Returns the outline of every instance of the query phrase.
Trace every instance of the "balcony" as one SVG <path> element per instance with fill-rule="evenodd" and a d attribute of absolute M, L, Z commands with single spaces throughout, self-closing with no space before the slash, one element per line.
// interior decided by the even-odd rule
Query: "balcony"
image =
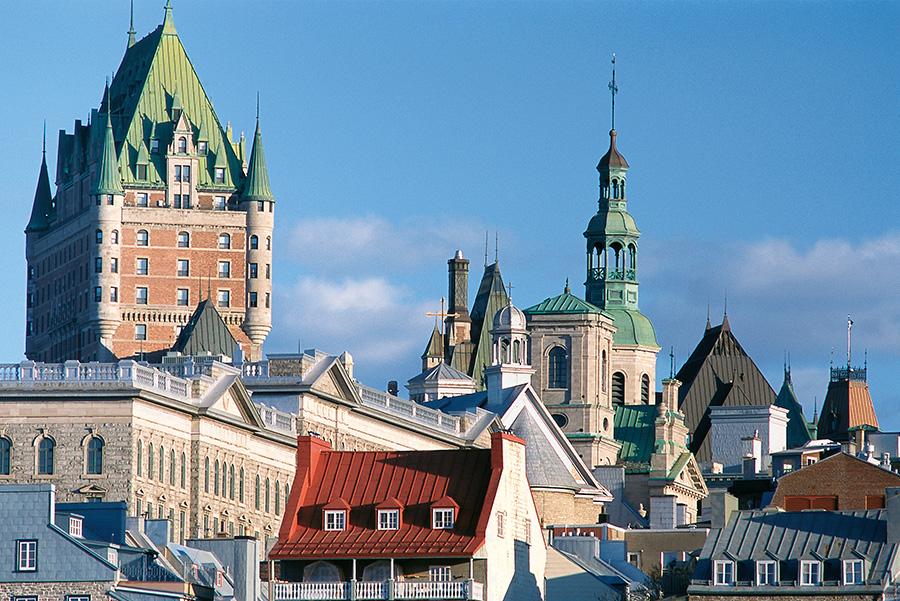
<path fill-rule="evenodd" d="M 594 282 L 611 280 L 624 281 L 636 281 L 636 269 L 612 269 L 608 271 L 606 268 L 600 267 L 598 268 L 591 268 L 588 273 L 588 280 Z"/>
<path fill-rule="evenodd" d="M 274 601 L 333 601 L 354 600 L 365 601 L 388 600 L 428 600 L 437 601 L 461 600 L 484 601 L 484 584 L 470 580 L 444 581 L 409 580 L 411 581 L 343 582 L 298 582 L 274 584 Z"/>

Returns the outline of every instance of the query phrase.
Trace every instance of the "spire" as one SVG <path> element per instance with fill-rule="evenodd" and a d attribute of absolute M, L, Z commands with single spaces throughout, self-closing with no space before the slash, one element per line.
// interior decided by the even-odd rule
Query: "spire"
<path fill-rule="evenodd" d="M 267 201 L 274 201 L 275 199 L 270 186 L 262 140 L 259 115 L 259 101 L 257 96 L 257 117 L 255 134 L 243 194 L 244 200 Z"/>
<path fill-rule="evenodd" d="M 49 219 L 52 208 L 52 198 L 47 166 L 46 163 L 46 120 L 44 123 L 44 132 L 42 158 L 39 174 L 31 215 L 25 231 L 28 232 L 46 229 L 49 225 Z"/>
<path fill-rule="evenodd" d="M 571 294 L 571 289 L 569 283 L 569 279 L 567 276 L 565 283 L 564 290 L 564 294 Z"/>
<path fill-rule="evenodd" d="M 162 26 L 162 33 L 165 34 L 177 35 L 172 15 L 172 11 L 171 0 L 167 0 L 165 7 L 165 11 L 164 20 Z"/>
<path fill-rule="evenodd" d="M 128 32 L 128 43 L 127 47 L 130 48 L 135 44 L 136 40 L 136 32 L 134 28 L 134 0 L 131 0 L 130 7 L 130 26 Z"/>
<path fill-rule="evenodd" d="M 707 314 L 705 330 L 708 331 L 711 329 L 710 312 L 710 305 L 708 301 L 707 306 Z"/>
<path fill-rule="evenodd" d="M 615 80 L 615 68 L 616 60 L 615 53 L 613 53 L 611 62 L 612 64 L 612 79 L 608 85 L 611 93 L 611 99 L 612 103 L 611 110 L 611 129 L 615 132 L 615 96 L 618 91 Z"/>
<path fill-rule="evenodd" d="M 608 86 L 611 93 L 611 99 L 612 103 L 611 112 L 610 146 L 608 151 L 600 160 L 597 166 L 599 172 L 604 173 L 612 169 L 628 169 L 629 166 L 623 155 L 619 152 L 616 146 L 616 139 L 617 133 L 615 127 L 615 97 L 618 92 L 618 88 L 615 79 L 615 54 L 612 55 L 612 79 Z"/>
<path fill-rule="evenodd" d="M 730 324 L 728 319 L 727 306 L 727 293 L 725 296 L 724 303 L 723 320 L 721 326 L 721 330 L 730 330 Z"/>
<path fill-rule="evenodd" d="M 97 179 L 91 193 L 95 195 L 124 195 L 115 147 L 115 143 L 111 121 L 111 107 L 108 83 L 106 89 L 106 126 L 101 148 L 99 163 L 97 170 Z"/>

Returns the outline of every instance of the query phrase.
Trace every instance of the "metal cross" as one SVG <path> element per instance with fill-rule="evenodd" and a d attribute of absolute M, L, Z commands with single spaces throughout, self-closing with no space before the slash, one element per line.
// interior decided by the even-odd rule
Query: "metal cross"
<path fill-rule="evenodd" d="M 507 292 L 509 303 L 511 304 L 513 285 L 510 280 L 507 284 Z"/>
<path fill-rule="evenodd" d="M 611 129 L 615 130 L 615 96 L 618 92 L 618 88 L 615 81 L 615 64 L 616 62 L 615 53 L 613 53 L 612 58 L 612 79 L 608 86 L 609 90 L 611 91 L 612 103 L 612 118 Z"/>
<path fill-rule="evenodd" d="M 435 317 L 436 321 L 440 319 L 442 324 L 441 331 L 442 336 L 445 333 L 443 325 L 444 323 L 443 319 L 450 317 L 457 317 L 460 315 L 456 313 L 445 312 L 445 298 L 441 296 L 440 303 L 440 312 L 426 312 L 425 315 Z"/>

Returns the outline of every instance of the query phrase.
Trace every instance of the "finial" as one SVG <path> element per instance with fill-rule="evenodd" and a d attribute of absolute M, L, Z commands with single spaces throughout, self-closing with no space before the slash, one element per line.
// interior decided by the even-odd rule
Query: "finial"
<path fill-rule="evenodd" d="M 45 157 L 46 153 L 46 119 L 44 119 L 43 126 L 43 136 L 42 149 L 42 153 Z"/>
<path fill-rule="evenodd" d="M 136 32 L 134 28 L 134 0 L 131 0 L 130 5 L 130 26 L 128 32 L 128 48 L 132 47 L 135 43 L 135 36 Z"/>
<path fill-rule="evenodd" d="M 710 310 L 710 303 L 708 298 L 707 307 L 706 328 L 707 331 L 711 329 Z"/>
<path fill-rule="evenodd" d="M 513 285 L 511 281 L 507 283 L 507 287 L 508 305 L 512 305 L 512 295 Z"/>
<path fill-rule="evenodd" d="M 671 346 L 669 355 L 670 359 L 670 379 L 674 379 L 675 375 L 675 361 L 674 346 Z"/>
<path fill-rule="evenodd" d="M 569 283 L 569 278 L 567 277 L 565 282 L 564 293 L 565 294 L 570 294 L 571 292 L 570 286 Z"/>
<path fill-rule="evenodd" d="M 612 79 L 609 84 L 608 87 L 611 93 L 612 107 L 611 130 L 615 131 L 615 95 L 617 94 L 618 90 L 615 79 L 615 68 L 616 60 L 615 53 L 613 53 L 611 62 L 612 64 Z"/>
<path fill-rule="evenodd" d="M 499 264 L 499 232 L 495 230 L 495 264 Z"/>
<path fill-rule="evenodd" d="M 727 296 L 727 292 L 726 290 L 724 297 L 724 307 L 723 316 L 726 320 L 727 318 L 727 301 L 728 303 Z"/>
<path fill-rule="evenodd" d="M 487 230 L 485 232 L 485 236 L 484 259 L 484 267 L 486 268 L 488 264 L 488 252 L 489 234 Z"/>
<path fill-rule="evenodd" d="M 260 112 L 260 94 L 258 90 L 257 92 L 256 105 L 256 117 L 257 125 L 259 124 Z"/>
<path fill-rule="evenodd" d="M 847 320 L 847 365 L 849 370 L 851 367 L 851 355 L 852 327 L 854 322 L 848 313 Z"/>
<path fill-rule="evenodd" d="M 817 407 L 817 396 L 814 396 L 814 418 L 813 423 L 817 422 L 818 420 Z"/>
<path fill-rule="evenodd" d="M 171 0 L 167 0 L 165 7 L 165 13 L 163 25 L 163 33 L 171 34 L 175 34 L 176 32 L 172 15 L 172 9 Z"/>

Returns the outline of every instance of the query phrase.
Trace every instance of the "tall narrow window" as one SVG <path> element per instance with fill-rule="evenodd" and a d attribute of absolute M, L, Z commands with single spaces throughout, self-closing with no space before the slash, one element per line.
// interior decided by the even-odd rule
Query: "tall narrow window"
<path fill-rule="evenodd" d="M 248 264 L 248 277 L 252 279 L 258 278 L 258 264 L 252 262 Z"/>
<path fill-rule="evenodd" d="M 213 477 L 213 495 L 219 495 L 219 461 L 215 460 L 214 464 Z"/>
<path fill-rule="evenodd" d="M 11 472 L 11 453 L 12 445 L 10 439 L 4 437 L 0 437 L 0 475 L 9 475 Z"/>
<path fill-rule="evenodd" d="M 252 308 L 256 308 L 258 305 L 258 292 L 248 292 L 248 307 Z"/>
<path fill-rule="evenodd" d="M 562 347 L 556 346 L 548 352 L 548 387 L 552 389 L 564 389 L 568 388 L 568 358 L 566 350 Z"/>
<path fill-rule="evenodd" d="M 169 471 L 169 483 L 171 486 L 175 486 L 176 474 L 176 454 L 174 449 L 170 450 Z"/>
<path fill-rule="evenodd" d="M 154 467 L 155 463 L 154 447 L 153 443 L 149 443 L 148 448 L 147 476 L 151 481 L 154 477 L 155 473 Z"/>
<path fill-rule="evenodd" d="M 204 492 L 209 493 L 210 489 L 210 462 L 207 456 L 204 461 Z"/>
<path fill-rule="evenodd" d="M 183 451 L 181 454 L 180 473 L 180 485 L 182 489 L 186 488 L 186 469 L 187 471 L 186 462 L 186 455 Z"/>
<path fill-rule="evenodd" d="M 649 404 L 650 400 L 650 380 L 648 374 L 643 374 L 641 380 L 641 400 L 643 404 Z"/>
<path fill-rule="evenodd" d="M 251 235 L 249 239 L 249 246 L 251 250 L 255 250 L 258 249 L 258 236 L 256 235 Z"/>
<path fill-rule="evenodd" d="M 138 477 L 143 476 L 143 445 L 141 440 L 137 440 L 137 454 L 136 459 L 137 469 L 137 473 Z"/>
<path fill-rule="evenodd" d="M 86 473 L 94 475 L 102 474 L 103 470 L 103 455 L 104 443 L 102 439 L 94 435 L 90 440 L 87 447 L 87 466 Z"/>
<path fill-rule="evenodd" d="M 255 481 L 255 510 L 259 510 L 261 506 L 260 480 L 260 476 L 256 474 Z"/>
<path fill-rule="evenodd" d="M 103 231 L 99 229 L 97 229 L 95 233 L 95 240 L 97 244 L 101 244 L 103 241 Z"/>
<path fill-rule="evenodd" d="M 51 438 L 45 437 L 40 442 L 38 446 L 38 474 L 45 475 L 52 475 L 54 472 L 54 459 L 55 443 Z"/>
<path fill-rule="evenodd" d="M 269 478 L 266 478 L 265 483 L 264 511 L 269 513 L 270 509 L 270 482 Z"/>
<path fill-rule="evenodd" d="M 148 246 L 149 242 L 149 234 L 147 230 L 139 230 L 136 234 L 136 246 Z"/>
<path fill-rule="evenodd" d="M 234 501 L 235 495 L 235 471 L 234 466 L 232 463 L 229 467 L 229 498 Z"/>
<path fill-rule="evenodd" d="M 612 376 L 612 402 L 615 403 L 624 404 L 625 400 L 625 375 L 621 372 L 614 372 Z"/>
<path fill-rule="evenodd" d="M 179 138 L 178 143 L 178 152 L 181 154 L 185 154 L 187 151 L 187 142 L 186 138 L 183 136 Z"/>
<path fill-rule="evenodd" d="M 245 474 L 244 469 L 242 466 L 239 471 L 238 497 L 239 503 L 244 503 L 245 498 L 244 493 L 244 484 Z"/>

